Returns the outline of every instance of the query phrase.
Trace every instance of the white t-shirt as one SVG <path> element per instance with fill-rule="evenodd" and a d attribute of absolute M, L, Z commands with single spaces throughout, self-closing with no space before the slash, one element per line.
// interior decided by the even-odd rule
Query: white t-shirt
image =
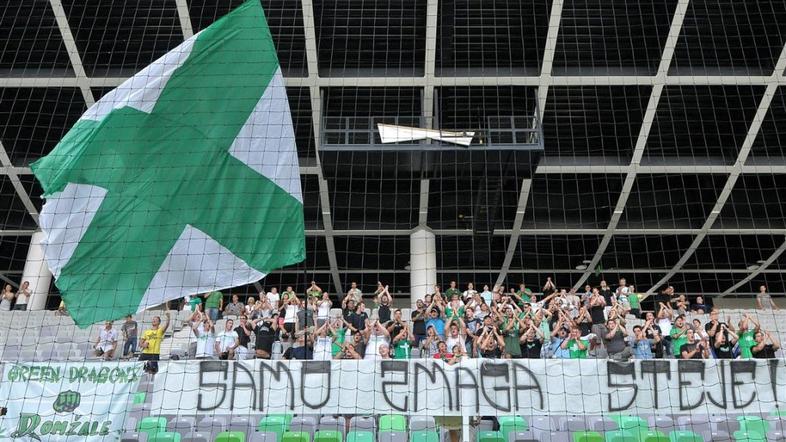
<path fill-rule="evenodd" d="M 280 297 L 279 293 L 275 293 L 269 292 L 265 295 L 273 308 L 278 308 L 280 299 Z"/>
<path fill-rule="evenodd" d="M 662 336 L 670 336 L 670 334 L 672 327 L 672 322 L 669 318 L 666 318 L 662 319 L 658 319 L 657 324 L 661 330 Z"/>
<path fill-rule="evenodd" d="M 104 351 L 108 351 L 112 349 L 113 345 L 117 340 L 118 332 L 114 329 L 107 330 L 103 328 L 99 333 L 99 341 L 98 348 Z"/>
<path fill-rule="evenodd" d="M 447 348 L 449 353 L 452 353 L 453 349 L 454 346 L 457 345 L 462 346 L 460 347 L 465 348 L 465 341 L 463 337 L 462 337 L 460 333 L 457 337 L 449 336 L 447 338 L 445 342 L 446 342 Z"/>
<path fill-rule="evenodd" d="M 214 345 L 215 341 L 215 336 L 212 331 L 205 333 L 203 324 L 201 324 L 197 327 L 198 333 L 196 344 L 196 358 L 213 358 L 215 354 L 215 349 Z"/>
<path fill-rule="evenodd" d="M 296 305 L 291 304 L 286 306 L 285 314 L 284 323 L 292 323 L 296 322 L 297 316 L 297 312 L 299 311 L 299 307 Z"/>
<path fill-rule="evenodd" d="M 317 319 L 328 319 L 331 306 L 331 302 L 328 300 L 324 300 L 319 302 L 318 306 Z"/>
<path fill-rule="evenodd" d="M 332 339 L 328 336 L 323 337 L 317 337 L 314 343 L 313 354 L 313 360 L 332 360 Z"/>
<path fill-rule="evenodd" d="M 490 306 L 493 299 L 493 293 L 490 291 L 486 290 L 481 293 L 481 296 L 484 300 L 486 304 Z"/>
<path fill-rule="evenodd" d="M 389 340 L 386 336 L 382 335 L 371 335 L 369 338 L 366 349 L 364 359 L 367 360 L 373 360 L 380 359 L 379 351 L 379 347 L 381 344 L 385 344 L 389 346 Z"/>
<path fill-rule="evenodd" d="M 228 331 L 224 330 L 216 336 L 216 342 L 218 342 L 220 352 L 225 352 L 231 347 L 235 345 L 235 342 L 238 338 L 238 334 L 233 330 Z"/>

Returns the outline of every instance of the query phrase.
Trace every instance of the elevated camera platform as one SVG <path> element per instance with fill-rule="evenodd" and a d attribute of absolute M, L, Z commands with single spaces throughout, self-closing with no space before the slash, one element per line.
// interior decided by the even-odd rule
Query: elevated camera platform
<path fill-rule="evenodd" d="M 393 178 L 398 176 L 443 177 L 472 175 L 478 173 L 501 173 L 522 178 L 531 176 L 544 149 L 542 131 L 537 113 L 530 116 L 504 116 L 488 117 L 479 127 L 456 129 L 432 129 L 432 125 L 422 117 L 324 117 L 321 131 L 320 158 L 326 179 L 365 178 Z"/>

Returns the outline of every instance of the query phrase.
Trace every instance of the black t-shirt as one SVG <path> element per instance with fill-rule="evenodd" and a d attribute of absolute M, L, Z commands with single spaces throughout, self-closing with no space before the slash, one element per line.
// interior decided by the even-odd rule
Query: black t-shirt
<path fill-rule="evenodd" d="M 392 327 L 390 334 L 390 336 L 391 340 L 397 336 L 404 328 L 404 324 L 402 323 L 391 323 Z"/>
<path fill-rule="evenodd" d="M 611 306 L 612 298 L 612 293 L 611 289 L 607 287 L 607 288 L 603 289 L 603 288 L 600 289 L 600 293 L 603 297 L 605 301 L 607 306 Z"/>
<path fill-rule="evenodd" d="M 681 356 L 683 352 L 690 352 L 696 349 L 698 344 L 694 343 L 695 344 L 685 343 L 687 344 L 683 344 L 680 348 L 680 352 Z M 702 351 L 698 351 L 690 358 L 693 359 L 702 359 Z"/>
<path fill-rule="evenodd" d="M 256 335 L 255 348 L 258 350 L 262 350 L 271 353 L 273 344 L 278 338 L 279 330 L 273 328 L 269 322 L 261 321 L 257 325 L 254 331 Z"/>
<path fill-rule="evenodd" d="M 604 306 L 591 306 L 589 309 L 589 313 L 592 320 L 592 325 L 599 324 L 605 324 L 604 310 Z"/>
<path fill-rule="evenodd" d="M 520 344 L 521 357 L 527 359 L 539 359 L 541 356 L 541 350 L 543 342 L 540 338 L 536 337 L 533 341 L 526 341 Z"/>
<path fill-rule="evenodd" d="M 733 359 L 733 349 L 734 345 L 727 341 L 719 346 L 714 346 L 714 352 L 717 359 Z"/>
<path fill-rule="evenodd" d="M 719 321 L 716 328 L 716 334 L 722 331 L 722 326 L 724 325 L 729 326 L 724 322 Z M 710 321 L 705 324 L 704 328 L 708 335 L 712 327 L 712 322 Z M 728 333 L 724 331 L 725 332 L 723 332 L 725 336 L 727 341 L 728 341 Z M 711 339 L 714 339 L 715 336 L 710 336 Z"/>
<path fill-rule="evenodd" d="M 752 349 L 753 358 L 760 359 L 775 359 L 775 351 L 772 344 L 766 344 L 762 350 L 757 352 Z"/>
<path fill-rule="evenodd" d="M 593 324 L 591 322 L 583 321 L 578 323 L 578 326 L 581 332 L 581 336 L 585 336 L 589 334 L 591 332 L 591 328 Z"/>
<path fill-rule="evenodd" d="M 498 346 L 491 350 L 481 350 L 481 356 L 485 358 L 498 359 L 501 357 L 501 352 Z"/>
<path fill-rule="evenodd" d="M 389 306 L 384 304 L 379 306 L 378 311 L 378 316 L 380 323 L 384 324 L 385 323 L 391 320 L 391 311 Z"/>
<path fill-rule="evenodd" d="M 426 321 L 421 318 L 422 319 L 413 319 L 413 334 L 416 335 L 426 335 L 426 331 L 425 322 Z M 417 313 L 417 310 L 412 312 L 412 317 L 414 318 Z"/>
<path fill-rule="evenodd" d="M 242 326 L 238 326 L 233 330 L 238 334 L 239 342 L 240 346 L 245 347 L 247 347 L 250 341 L 250 335 L 247 335 L 243 327 Z"/>
<path fill-rule="evenodd" d="M 361 314 L 355 313 L 353 312 L 350 316 L 348 322 L 352 324 L 353 327 L 359 331 L 364 330 L 366 325 L 365 322 L 367 318 L 368 320 L 368 315 L 364 312 Z"/>
<path fill-rule="evenodd" d="M 299 360 L 309 360 L 313 359 L 313 351 L 310 347 L 306 346 L 302 346 L 297 348 L 291 347 L 286 350 L 283 355 L 283 359 L 288 360 L 294 359 Z"/>

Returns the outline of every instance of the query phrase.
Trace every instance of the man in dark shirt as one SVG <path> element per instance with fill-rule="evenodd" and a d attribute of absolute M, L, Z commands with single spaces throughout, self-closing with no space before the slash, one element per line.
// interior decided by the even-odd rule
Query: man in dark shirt
<path fill-rule="evenodd" d="M 305 334 L 302 330 L 296 333 L 296 340 L 294 345 L 285 351 L 282 359 L 289 360 L 295 359 L 298 360 L 309 360 L 313 359 L 313 350 L 305 338 Z"/>
<path fill-rule="evenodd" d="M 234 329 L 237 334 L 238 334 L 240 346 L 247 348 L 250 341 L 250 337 L 254 330 L 254 326 L 253 323 L 249 322 L 247 317 L 245 314 L 240 316 L 240 325 Z"/>
<path fill-rule="evenodd" d="M 701 339 L 697 339 L 693 329 L 687 329 L 687 342 L 680 347 L 680 354 L 682 359 L 709 359 L 709 347 L 707 341 Z"/>
<path fill-rule="evenodd" d="M 424 338 L 425 340 L 426 333 L 425 320 L 426 316 L 425 309 L 425 305 L 423 301 L 419 299 L 417 302 L 417 308 L 412 311 L 411 315 L 413 330 L 412 329 L 415 339 L 414 347 L 417 347 Z"/>
<path fill-rule="evenodd" d="M 522 336 L 520 342 L 520 346 L 521 358 L 528 359 L 541 359 L 541 351 L 543 343 L 542 332 L 531 324 L 530 327 Z"/>
<path fill-rule="evenodd" d="M 728 330 L 734 331 L 734 328 L 725 322 L 721 322 L 719 319 L 719 313 L 717 309 L 713 309 L 710 313 L 710 320 L 704 326 L 705 330 L 712 341 L 716 337 L 716 333 L 723 332 L 727 341 L 729 341 Z"/>
<path fill-rule="evenodd" d="M 772 335 L 768 332 L 760 331 L 755 334 L 756 345 L 751 348 L 753 358 L 760 359 L 775 359 L 775 352 L 780 348 L 780 344 L 778 340 L 772 337 Z"/>
<path fill-rule="evenodd" d="M 272 349 L 273 343 L 279 339 L 278 318 L 278 314 L 273 314 L 271 318 L 261 318 L 253 322 L 254 326 L 254 333 L 256 334 L 255 349 L 256 357 L 262 359 L 270 359 L 272 354 Z"/>

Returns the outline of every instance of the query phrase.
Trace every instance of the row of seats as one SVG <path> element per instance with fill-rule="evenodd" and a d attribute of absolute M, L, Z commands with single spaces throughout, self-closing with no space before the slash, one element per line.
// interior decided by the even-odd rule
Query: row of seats
<path fill-rule="evenodd" d="M 786 431 L 786 419 L 776 413 L 763 416 L 690 415 L 668 416 L 664 415 L 636 416 L 572 416 L 555 418 L 544 416 L 528 420 L 520 416 L 501 416 L 493 420 L 481 420 L 474 438 L 479 442 L 518 442 L 534 440 L 540 441 L 574 439 L 576 434 L 594 441 L 599 434 L 606 440 L 625 442 L 634 438 L 638 441 L 657 442 L 676 438 L 681 440 L 738 440 L 743 437 L 780 438 Z M 343 416 L 313 416 L 269 415 L 258 419 L 241 416 L 207 416 L 198 420 L 195 416 L 149 416 L 139 421 L 129 417 L 125 425 L 128 431 L 152 434 L 163 432 L 183 434 L 198 433 L 212 438 L 226 432 L 240 433 L 264 439 L 268 442 L 338 442 L 370 438 L 369 442 L 439 442 L 439 428 L 432 416 L 420 416 L 382 415 L 378 421 L 372 416 L 355 416 L 347 423 Z"/>

